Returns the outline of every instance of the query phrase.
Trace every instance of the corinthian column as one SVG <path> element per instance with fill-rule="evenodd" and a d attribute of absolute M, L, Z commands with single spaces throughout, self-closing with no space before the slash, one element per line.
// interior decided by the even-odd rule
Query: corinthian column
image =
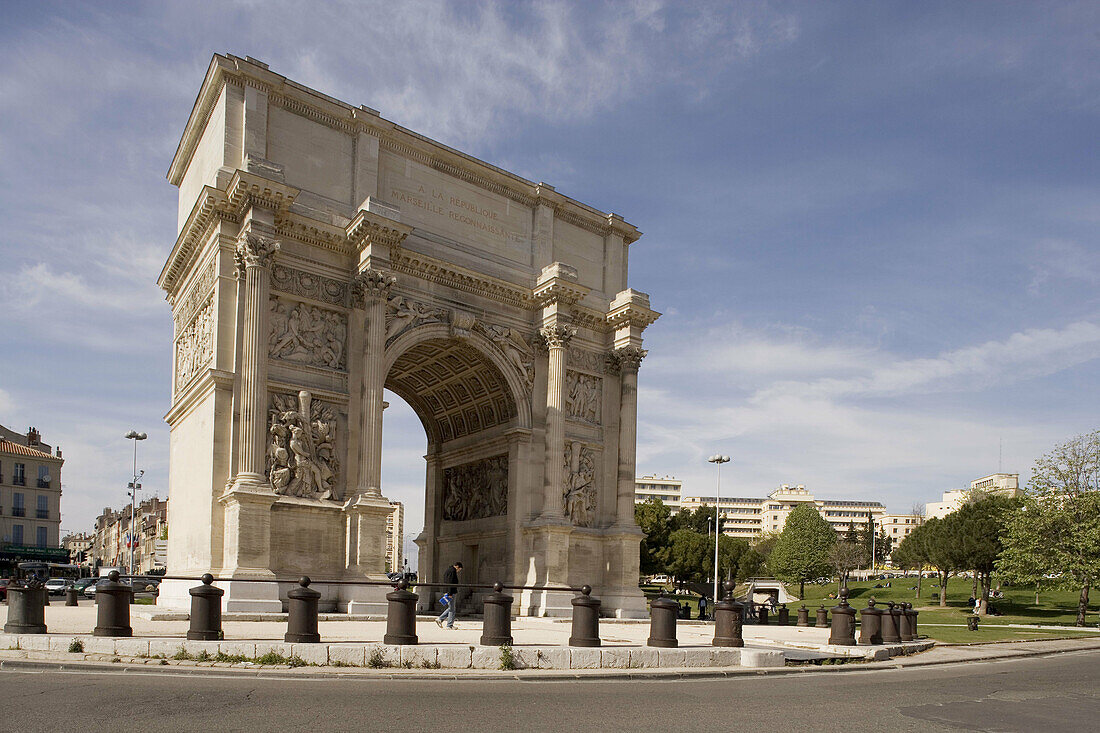
<path fill-rule="evenodd" d="M 559 325 L 543 327 L 540 332 L 546 343 L 548 354 L 545 475 L 546 479 L 542 517 L 547 520 L 563 521 L 562 493 L 564 484 L 565 400 L 566 360 L 566 346 L 575 333 L 574 329 Z"/>
<path fill-rule="evenodd" d="M 396 278 L 380 270 L 366 269 L 358 275 L 353 285 L 357 304 L 366 309 L 366 337 L 364 341 L 363 364 L 361 384 L 360 439 L 358 450 L 359 476 L 356 494 L 380 498 L 382 448 L 383 394 L 385 377 L 386 307 L 389 291 L 396 282 Z"/>
<path fill-rule="evenodd" d="M 236 252 L 238 271 L 245 281 L 244 314 L 242 332 L 241 395 L 239 426 L 238 467 L 235 485 L 267 486 L 265 475 L 265 454 L 267 411 L 267 350 L 268 338 L 267 313 L 269 306 L 269 278 L 268 267 L 279 245 L 272 239 L 249 231 L 238 241 Z"/>
<path fill-rule="evenodd" d="M 647 352 L 637 346 L 627 346 L 614 351 L 620 370 L 620 382 L 621 386 L 619 420 L 617 485 L 616 502 L 616 524 L 633 524 L 636 468 L 637 406 L 637 377 L 640 364 Z"/>

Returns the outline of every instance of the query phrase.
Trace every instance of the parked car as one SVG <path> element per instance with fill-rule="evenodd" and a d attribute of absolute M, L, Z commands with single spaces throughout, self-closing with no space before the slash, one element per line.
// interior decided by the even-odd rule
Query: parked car
<path fill-rule="evenodd" d="M 62 595 L 71 584 L 70 579 L 58 578 L 51 578 L 45 582 L 44 586 L 50 595 Z"/>
<path fill-rule="evenodd" d="M 6 601 L 7 591 L 7 587 L 10 582 L 10 579 L 0 579 L 0 601 Z"/>
<path fill-rule="evenodd" d="M 85 590 L 88 586 L 93 585 L 100 579 L 96 577 L 87 577 L 81 578 L 73 582 L 72 587 L 76 590 L 78 594 L 83 594 Z"/>

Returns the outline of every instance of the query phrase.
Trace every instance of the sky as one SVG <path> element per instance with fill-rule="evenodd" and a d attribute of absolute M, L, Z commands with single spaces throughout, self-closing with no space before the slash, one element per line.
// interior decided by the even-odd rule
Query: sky
<path fill-rule="evenodd" d="M 128 429 L 149 433 L 137 454 L 147 492 L 166 496 L 172 326 L 169 306 L 154 282 L 176 238 L 176 190 L 164 178 L 213 52 L 250 55 L 289 78 L 381 116 L 605 211 L 617 212 L 645 233 L 630 252 L 630 286 L 648 293 L 662 318 L 646 332 L 647 357 L 640 370 L 638 472 L 680 477 L 687 495 L 713 494 L 716 475 L 706 457 L 720 451 L 733 459 L 722 471 L 722 494 L 760 497 L 781 484 L 803 484 L 820 498 L 880 500 L 899 513 L 999 469 L 1026 477 L 1035 459 L 1057 443 L 1100 426 L 1100 155 L 1100 5 L 1095 3 L 779 2 L 222 2 L 6 3 L 0 47 L 0 423 L 20 431 L 31 425 L 64 450 L 62 530 L 87 531 L 102 507 L 123 505 L 133 458 Z M 424 432 L 409 408 L 393 395 L 385 429 L 383 492 L 408 504 L 407 534 L 422 528 Z"/>

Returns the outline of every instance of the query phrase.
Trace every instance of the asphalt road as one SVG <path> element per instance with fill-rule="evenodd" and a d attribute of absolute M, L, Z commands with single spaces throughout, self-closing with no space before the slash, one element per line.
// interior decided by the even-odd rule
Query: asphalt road
<path fill-rule="evenodd" d="M 652 729 L 670 732 L 731 729 L 747 731 L 1029 731 L 1097 730 L 1100 713 L 1100 651 L 1059 654 L 1048 657 L 900 669 L 826 671 L 778 676 L 759 675 L 719 680 L 525 682 L 513 681 L 280 680 L 206 676 L 184 677 L 155 674 L 109 674 L 0 672 L 0 729 L 7 731 L 185 730 L 189 731 L 408 730 L 610 731 Z"/>

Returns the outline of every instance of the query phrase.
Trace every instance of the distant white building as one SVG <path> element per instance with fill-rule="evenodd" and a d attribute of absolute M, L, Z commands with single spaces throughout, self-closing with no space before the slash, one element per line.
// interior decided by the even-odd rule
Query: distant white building
<path fill-rule="evenodd" d="M 942 518 L 959 509 L 974 492 L 979 491 L 1013 498 L 1020 495 L 1018 474 L 996 473 L 971 481 L 968 488 L 954 489 L 943 492 L 941 501 L 926 504 L 926 513 L 929 518 Z"/>
<path fill-rule="evenodd" d="M 389 501 L 392 509 L 386 520 L 386 559 L 388 571 L 394 572 L 402 570 L 404 561 L 403 547 L 404 511 L 403 502 Z"/>
<path fill-rule="evenodd" d="M 885 513 L 885 507 L 881 502 L 854 500 L 819 500 L 802 485 L 793 486 L 784 484 L 764 498 L 721 497 L 717 504 L 724 521 L 723 534 L 753 540 L 768 532 L 781 532 L 788 516 L 797 505 L 811 504 L 838 533 L 843 533 L 852 525 L 857 529 L 864 528 L 871 519 L 877 523 Z M 685 510 L 715 506 L 715 497 L 684 497 L 679 504 Z"/>
<path fill-rule="evenodd" d="M 635 484 L 635 503 L 640 504 L 652 499 L 658 499 L 672 509 L 672 514 L 676 514 L 681 508 L 682 481 L 670 476 L 659 477 L 655 475 L 636 477 Z"/>

